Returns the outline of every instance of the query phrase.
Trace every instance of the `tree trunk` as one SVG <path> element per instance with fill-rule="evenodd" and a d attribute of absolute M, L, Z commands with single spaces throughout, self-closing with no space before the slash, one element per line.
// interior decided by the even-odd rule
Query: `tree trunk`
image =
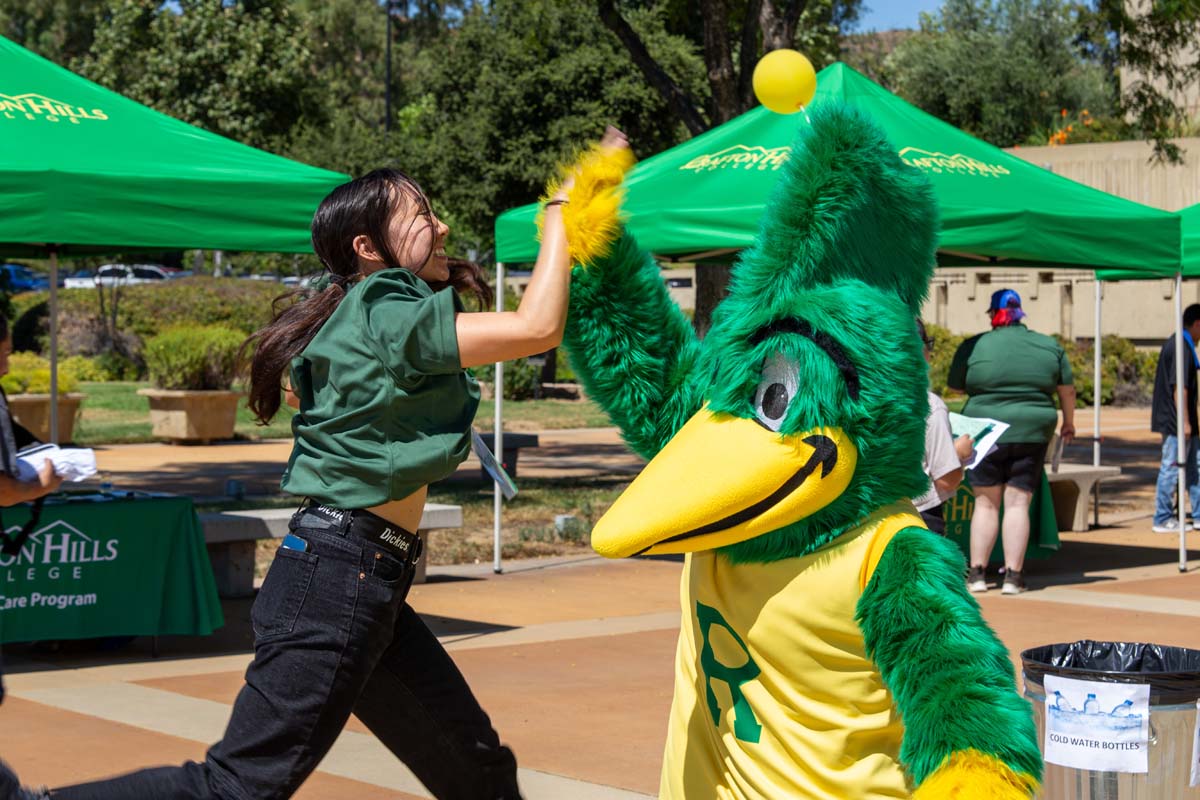
<path fill-rule="evenodd" d="M 760 16 L 760 25 L 762 32 L 764 53 L 779 49 L 793 47 L 795 40 L 795 31 L 800 16 L 807 5 L 807 0 L 786 0 L 779 2 L 772 0 L 763 0 Z"/>
<path fill-rule="evenodd" d="M 731 264 L 713 264 L 701 263 L 696 265 L 696 285 L 693 325 L 699 338 L 703 339 L 711 326 L 713 310 L 727 294 L 731 271 Z"/>
<path fill-rule="evenodd" d="M 743 112 L 754 107 L 757 101 L 754 95 L 752 82 L 753 74 L 759 55 L 759 36 L 762 30 L 761 19 L 763 0 L 749 0 L 743 20 L 742 32 L 739 55 L 738 96 L 740 106 Z"/>
<path fill-rule="evenodd" d="M 734 69 L 727 28 L 729 12 L 725 0 L 701 0 L 700 9 L 704 22 L 704 55 L 712 96 L 710 117 L 715 125 L 719 125 L 731 119 L 739 113 L 738 81 Z"/>
<path fill-rule="evenodd" d="M 710 126 L 697 110 L 696 104 L 653 58 L 637 33 L 620 14 L 615 5 L 615 0 L 598 0 L 597 6 L 602 21 L 619 39 L 648 82 L 660 95 L 671 109 L 685 125 L 693 136 L 705 132 Z"/>

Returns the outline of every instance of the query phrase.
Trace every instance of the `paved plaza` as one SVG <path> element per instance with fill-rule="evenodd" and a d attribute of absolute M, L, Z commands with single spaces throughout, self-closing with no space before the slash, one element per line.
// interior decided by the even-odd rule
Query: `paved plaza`
<path fill-rule="evenodd" d="M 429 583 L 414 588 L 410 601 L 446 644 L 522 765 L 522 786 L 529 800 L 636 798 L 655 795 L 671 690 L 681 559 L 667 558 L 611 562 L 589 556 L 510 562 L 501 576 L 484 566 L 431 567 Z M 252 652 L 248 599 L 225 601 L 226 626 L 210 637 L 162 639 L 156 658 L 147 639 L 108 652 L 65 642 L 59 647 L 16 645 L 7 650 L 9 696 L 0 711 L 6 736 L 3 753 L 30 782 L 63 783 L 203 756 L 206 745 L 220 736 Z M 1106 412 L 1106 463 L 1122 464 L 1127 475 L 1105 490 L 1101 527 L 1085 533 L 1062 533 L 1062 550 L 1052 559 L 1028 564 L 1029 593 L 1004 598 L 995 590 L 979 598 L 985 614 L 1018 665 L 1020 651 L 1034 645 L 1085 638 L 1146 641 L 1200 648 L 1200 533 L 1189 534 L 1191 573 L 1178 573 L 1177 537 L 1152 534 L 1148 510 L 1158 452 L 1143 410 Z M 287 455 L 287 444 L 266 443 L 207 448 L 172 448 L 161 445 L 114 447 L 100 453 L 101 465 L 119 485 L 168 486 L 202 495 L 219 494 L 226 476 L 271 483 Z M 329 755 L 297 796 L 304 799 L 429 797 L 417 781 L 354 719 Z M 541 434 L 544 448 L 521 455 L 521 474 L 579 474 L 636 472 L 641 462 L 623 450 L 613 430 Z M 1090 461 L 1090 445 L 1069 449 L 1070 460 Z M 1080 435 L 1090 435 L 1081 413 Z"/>

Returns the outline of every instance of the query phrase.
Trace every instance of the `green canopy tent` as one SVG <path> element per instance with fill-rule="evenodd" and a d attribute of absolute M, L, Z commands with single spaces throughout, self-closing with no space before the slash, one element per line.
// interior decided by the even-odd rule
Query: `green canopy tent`
<path fill-rule="evenodd" d="M 844 64 L 836 63 L 819 72 L 815 103 L 837 99 L 861 107 L 888 133 L 903 160 L 927 173 L 934 187 L 942 214 L 938 260 L 944 266 L 1033 266 L 1119 270 L 1136 277 L 1172 277 L 1180 271 L 1180 220 L 1176 215 L 1129 201 L 1061 177 L 975 138 L 900 99 Z M 761 106 L 672 149 L 644 160 L 626 177 L 628 226 L 645 248 L 659 255 L 687 260 L 723 259 L 753 242 L 764 206 L 799 126 L 807 123 L 805 114 L 776 115 Z M 536 255 L 535 204 L 507 211 L 495 221 L 498 273 L 503 276 L 504 263 L 531 261 Z M 1096 382 L 1099 386 L 1099 349 L 1097 345 Z M 1092 457 L 1099 464 L 1098 441 Z M 496 429 L 501 429 L 498 399 Z M 1094 412 L 1099 432 L 1099 405 Z"/>
<path fill-rule="evenodd" d="M 272 252 L 311 252 L 309 229 L 314 208 L 332 188 L 348 179 L 344 175 L 307 166 L 233 141 L 161 114 L 74 74 L 0 36 L 0 255 L 51 257 L 51 438 L 57 437 L 57 379 L 57 257 L 136 250 L 196 248 Z"/>

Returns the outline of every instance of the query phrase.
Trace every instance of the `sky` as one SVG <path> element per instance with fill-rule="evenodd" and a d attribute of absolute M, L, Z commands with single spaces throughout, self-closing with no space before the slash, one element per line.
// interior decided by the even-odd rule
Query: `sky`
<path fill-rule="evenodd" d="M 931 12 L 940 7 L 942 0 L 864 0 L 864 5 L 869 7 L 861 16 L 859 30 L 864 32 L 875 30 L 903 29 L 907 28 L 916 29 L 919 24 L 919 15 L 922 11 Z"/>

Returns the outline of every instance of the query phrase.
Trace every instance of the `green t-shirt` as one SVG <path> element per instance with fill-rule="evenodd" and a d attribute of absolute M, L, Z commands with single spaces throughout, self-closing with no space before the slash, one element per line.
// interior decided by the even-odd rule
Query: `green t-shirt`
<path fill-rule="evenodd" d="M 451 288 L 434 293 L 427 284 L 407 270 L 394 268 L 378 271 L 352 286 L 332 315 L 291 367 L 291 384 L 301 404 L 293 420 L 294 447 L 281 483 L 283 490 L 343 508 L 363 508 L 406 497 L 424 485 L 451 475 L 470 452 L 470 429 L 479 401 L 478 383 L 461 367 L 454 316 L 463 306 Z"/>
<path fill-rule="evenodd" d="M 1053 338 L 1031 331 L 1019 323 L 995 329 L 967 340 L 955 352 L 947 380 L 949 388 L 967 392 L 969 398 L 962 413 L 967 416 L 997 419 L 1012 426 L 1000 437 L 999 443 L 1046 443 L 1052 438 L 1059 418 L 1054 398 L 1058 385 L 1072 385 L 1073 377 L 1069 361 L 1063 349 Z"/>

